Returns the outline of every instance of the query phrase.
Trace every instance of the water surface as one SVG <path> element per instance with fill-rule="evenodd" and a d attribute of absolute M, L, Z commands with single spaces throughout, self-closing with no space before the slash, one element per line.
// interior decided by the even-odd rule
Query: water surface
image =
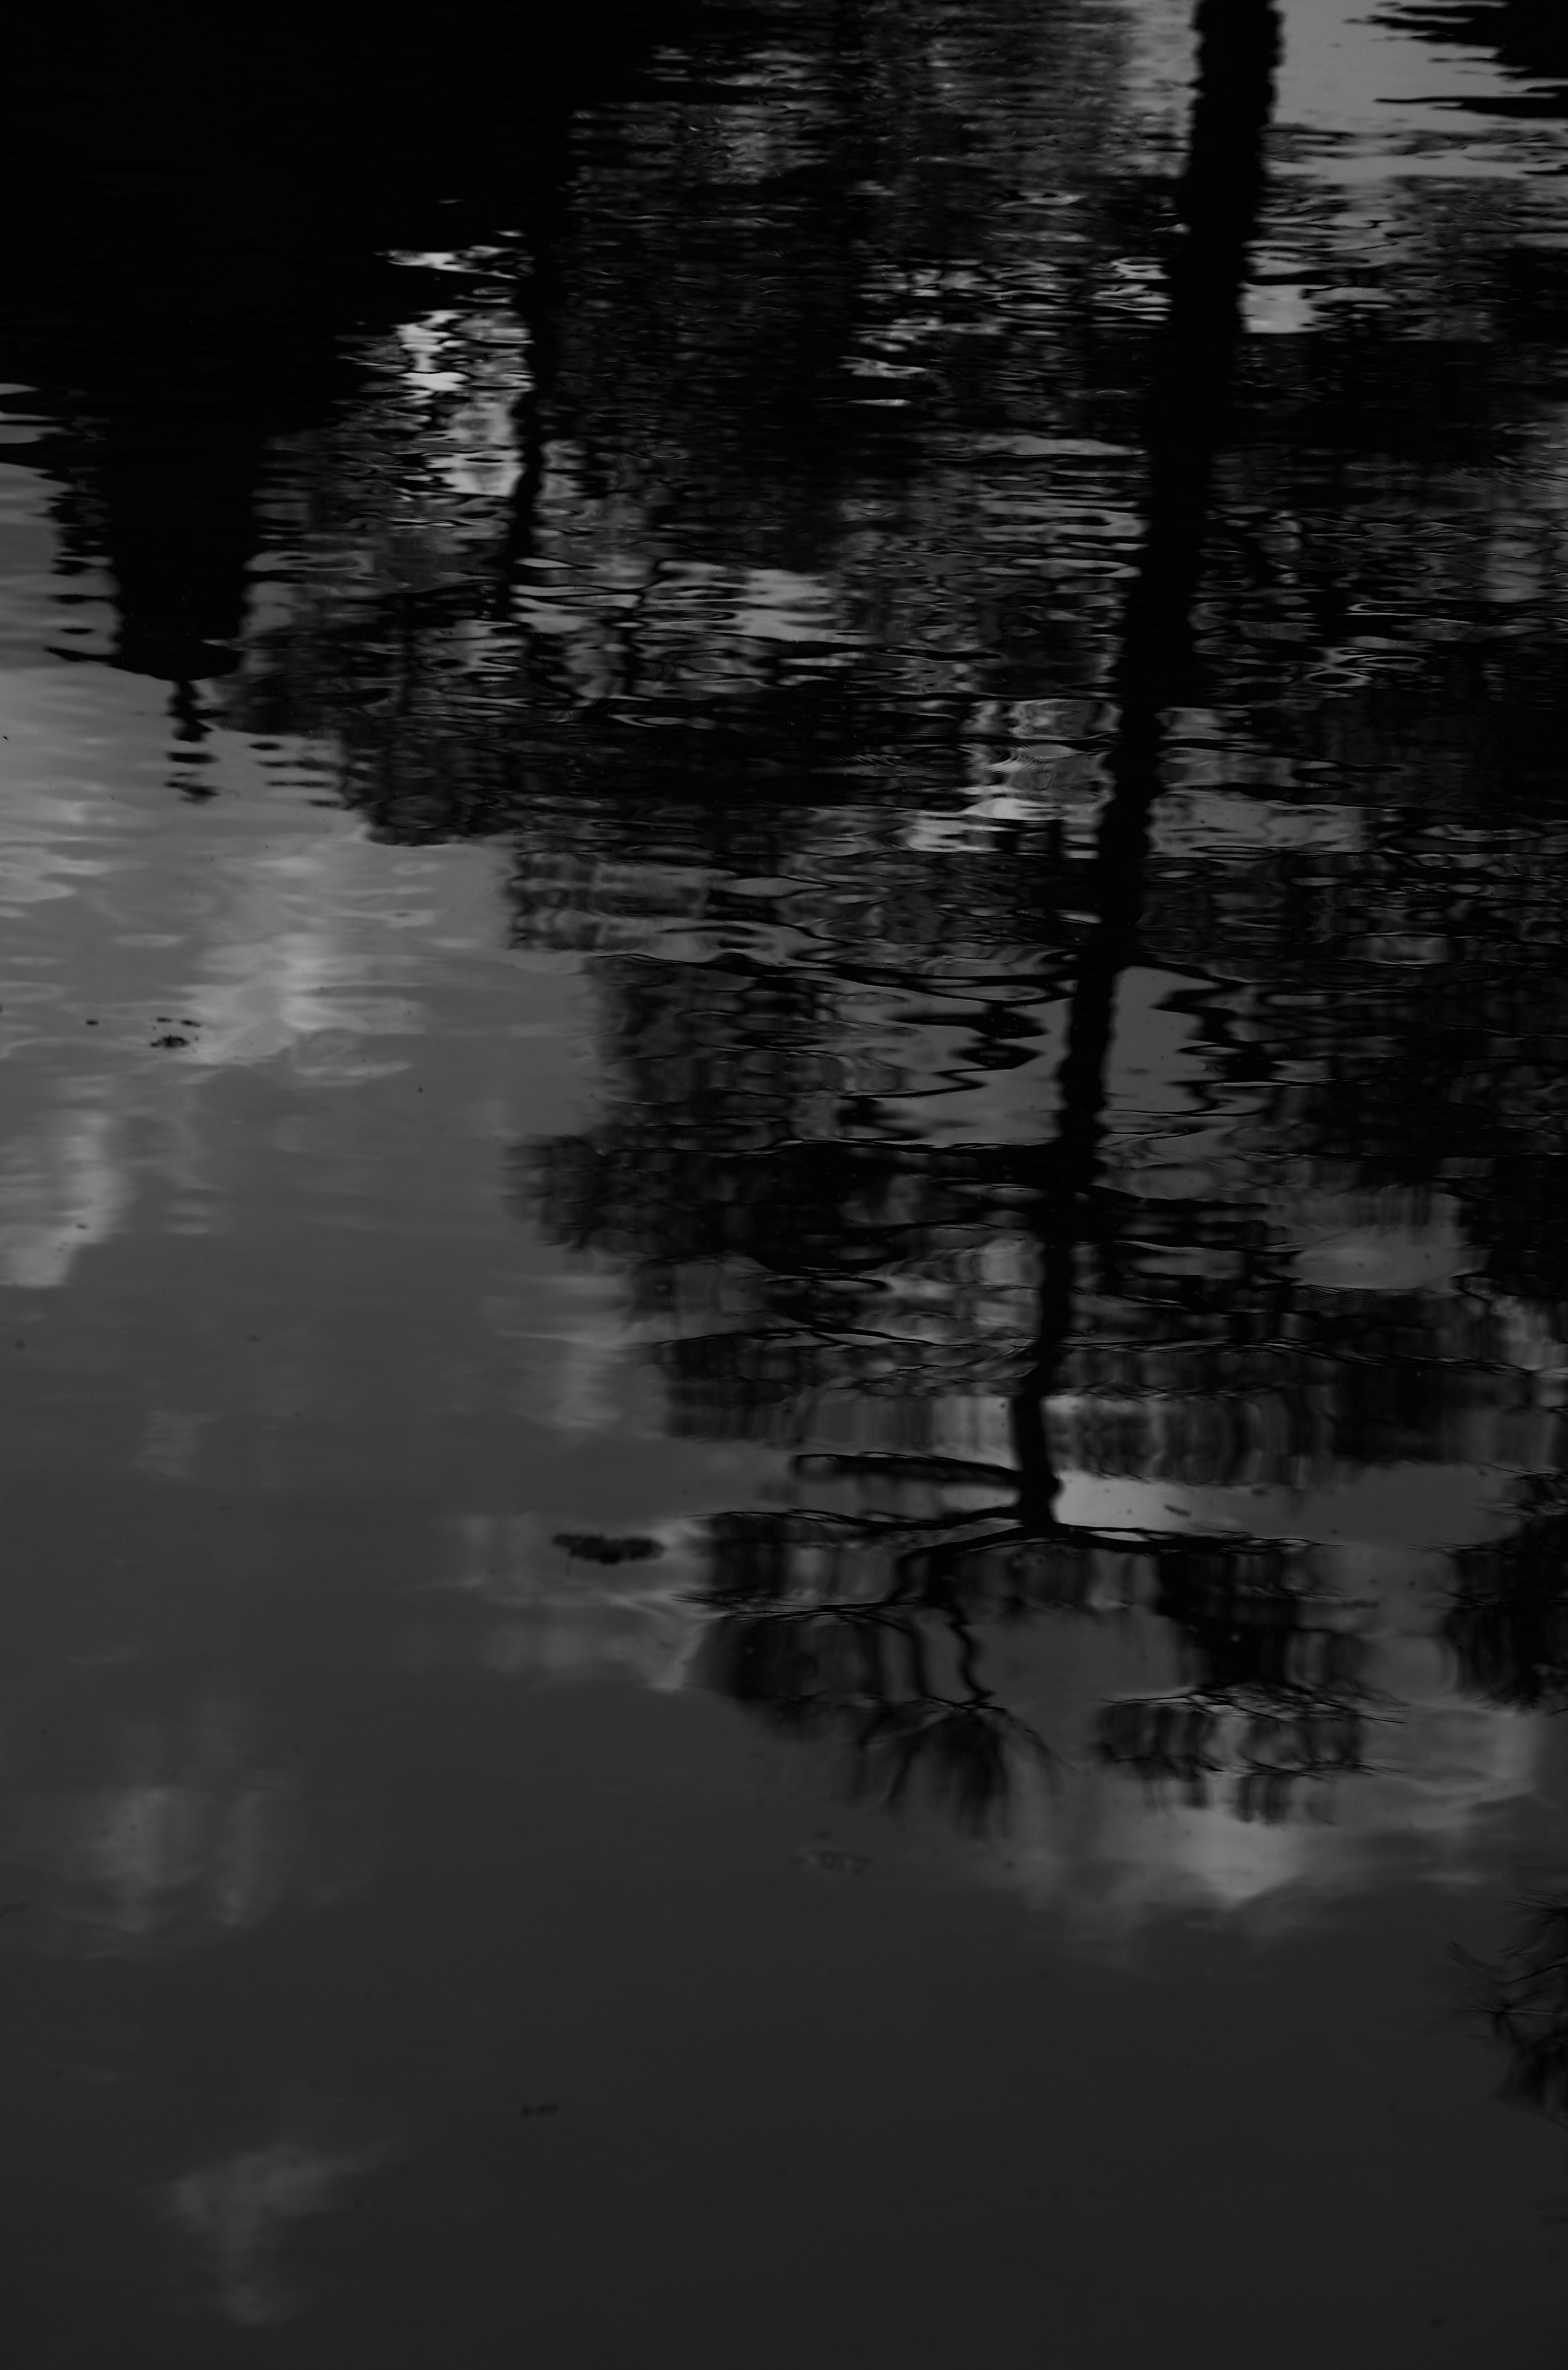
<path fill-rule="evenodd" d="M 574 38 L 467 6 L 440 36 L 282 38 L 223 105 L 199 43 L 42 26 L 17 44 L 25 126 L 4 173 L 36 234 L 5 261 L 0 535 L 0 1357 L 10 1581 L 0 1601 L 8 2361 L 582 2365 L 940 2370 L 965 2361 L 1548 2364 L 1568 2335 L 1562 2134 L 1568 2004 L 1520 1913 L 1562 1867 L 1568 1321 L 1563 622 L 1568 66 L 1528 1 L 1243 0 L 1193 23 L 1177 0 L 777 0 L 584 16 Z"/>

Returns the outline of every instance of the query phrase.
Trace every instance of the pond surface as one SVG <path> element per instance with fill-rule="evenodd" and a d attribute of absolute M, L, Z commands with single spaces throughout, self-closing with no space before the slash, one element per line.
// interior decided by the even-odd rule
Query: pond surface
<path fill-rule="evenodd" d="M 572 32 L 464 1 L 407 39 L 284 13 L 252 72 L 227 82 L 209 42 L 88 17 L 22 29 L 0 314 L 0 1352 L 8 1578 L 0 1603 L 0 1912 L 7 2364 L 807 2370 L 955 2370 L 960 2364 L 1558 2364 L 1568 2339 L 1568 1988 L 1563 1987 L 1568 1358 L 1567 61 L 1556 19 L 1522 0 L 765 0 L 755 8 L 585 8 Z"/>

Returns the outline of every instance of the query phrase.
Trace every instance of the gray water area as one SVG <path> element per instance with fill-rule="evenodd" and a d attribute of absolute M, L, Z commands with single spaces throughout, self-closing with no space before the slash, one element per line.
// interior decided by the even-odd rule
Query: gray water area
<path fill-rule="evenodd" d="M 981 2364 L 1549 2365 L 1568 2347 L 1568 1612 L 1564 608 L 1568 596 L 1568 62 L 1530 1 L 1210 0 L 1204 52 L 1181 0 L 767 0 L 758 8 L 587 16 L 581 55 L 514 14 L 504 55 L 422 34 L 348 108 L 327 50 L 300 121 L 345 127 L 342 175 L 284 170 L 276 60 L 237 125 L 187 106 L 199 56 L 22 45 L 21 238 L 0 277 L 0 1351 L 7 1578 L 0 1593 L 0 2341 L 11 2365 L 941 2370 Z"/>

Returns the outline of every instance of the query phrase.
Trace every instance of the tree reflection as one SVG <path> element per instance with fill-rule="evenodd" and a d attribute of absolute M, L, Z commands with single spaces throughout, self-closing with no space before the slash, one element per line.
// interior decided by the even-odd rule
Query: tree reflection
<path fill-rule="evenodd" d="M 835 1547 L 856 1564 L 856 1598 L 836 1602 L 797 1576 L 780 1605 L 770 1576 L 758 1587 L 756 1544 L 772 1531 L 763 1561 L 789 1566 L 798 1517 L 757 1518 L 718 1546 L 713 1603 L 726 1608 L 713 1667 L 718 1683 L 796 1732 L 828 1725 L 850 1733 L 859 1783 L 876 1767 L 891 1801 L 925 1768 L 967 1820 L 984 1819 L 1006 1796 L 1010 1744 L 1047 1760 L 1039 1733 L 999 1705 L 979 1675 L 979 1640 L 965 1610 L 970 1573 L 1018 1566 L 1061 1529 L 1045 1410 L 1077 1322 L 1077 1248 L 1104 1230 L 1094 1204 L 1120 980 L 1136 955 L 1150 809 L 1159 794 L 1170 710 L 1197 695 L 1192 614 L 1205 561 L 1215 459 L 1227 431 L 1248 248 L 1256 230 L 1279 25 L 1268 0 L 1206 0 L 1198 12 L 1198 77 L 1188 159 L 1175 196 L 1180 232 L 1168 264 L 1167 316 L 1150 378 L 1147 513 L 1109 685 L 1118 718 L 1107 745 L 1104 811 L 1077 897 L 1093 919 L 1060 949 L 1073 980 L 1055 1092 L 1061 1116 L 1049 1147 L 967 1145 L 956 1159 L 912 1162 L 870 1145 L 759 1144 L 751 1193 L 708 1157 L 698 1191 L 670 1187 L 654 1203 L 688 1234 L 661 1247 L 670 1267 L 741 1241 L 789 1286 L 768 1298 L 794 1339 L 771 1371 L 787 1403 L 809 1387 L 821 1335 L 806 1311 L 824 1295 L 818 1263 L 854 1256 L 859 1212 L 891 1250 L 897 1196 L 928 1236 L 944 1179 L 956 1201 L 971 1179 L 984 1198 L 960 1222 L 981 1255 L 996 1238 L 986 1201 L 1016 1177 L 1033 1243 L 1032 1338 L 1009 1345 L 996 1375 L 1008 1409 L 1009 1497 L 985 1513 L 944 1505 L 943 1476 L 927 1467 L 932 1508 L 917 1524 L 885 1513 L 840 1516 Z M 683 1166 L 679 1126 L 709 1135 L 687 1081 L 644 1062 L 641 1100 L 662 1117 L 660 1149 L 642 1145 L 626 1188 L 637 1205 L 618 1225 L 606 1206 L 617 1195 L 596 1148 L 558 1146 L 541 1157 L 544 1204 L 557 1231 L 571 1241 L 646 1240 L 650 1160 Z M 1274 1687 L 1253 1672 L 1239 1752 L 1244 1792 L 1276 1800 L 1286 1773 L 1356 1766 L 1355 1713 Z M 774 1007 L 751 1023 L 768 1066 L 767 1103 L 797 1101 L 788 1049 L 818 1034 L 797 982 L 768 973 L 748 984 Z M 931 1628 L 947 1630 L 963 1682 L 956 1695 L 933 1688 L 925 1671 Z M 884 1489 L 891 1472 L 851 1456 L 846 1475 Z M 873 1338 L 849 1352 L 863 1386 L 879 1363 Z M 718 981 L 728 1027 L 744 987 L 733 973 Z M 871 961 L 888 977 L 887 905 Z M 733 1160 L 732 1091 L 717 1112 Z M 824 1347 L 844 1355 L 846 1328 L 830 1320 Z M 969 1391 L 985 1387 L 972 1348 L 963 1360 Z M 1221 1701 L 1241 1700 L 1236 1682 L 1213 1677 Z M 1079 1531 L 1063 1547 L 1069 1561 L 1093 1543 Z M 910 983 L 932 984 L 925 948 Z M 889 1676 L 892 1644 L 901 1647 L 899 1685 Z M 1108 1733 L 1125 1733 L 1127 1712 L 1108 1721 Z M 750 1206 L 763 1228 L 733 1223 Z"/>
<path fill-rule="evenodd" d="M 1432 1192 L 1432 1176 L 1466 1176 L 1479 1140 L 1470 1111 L 1527 1028 L 1503 952 L 1508 867 L 1463 869 L 1464 826 L 1405 812 L 1386 662 L 1355 641 L 1366 687 L 1339 685 L 1332 748 L 1306 685 L 1358 615 L 1393 607 L 1374 528 L 1354 553 L 1333 507 L 1393 430 L 1376 354 L 1353 339 L 1238 365 L 1249 244 L 1256 234 L 1278 19 L 1242 5 L 1199 11 L 1199 81 L 1147 385 L 1146 523 L 1101 683 L 1109 708 L 1032 698 L 1009 731 L 1009 782 L 1065 781 L 1067 752 L 1088 750 L 1087 811 L 1052 792 L 965 847 L 961 915 L 947 889 L 952 846 L 937 821 L 926 844 L 876 808 L 662 804 L 653 863 L 642 814 L 594 807 L 594 859 L 563 865 L 543 809 L 523 836 L 516 902 L 525 939 L 594 948 L 625 1091 L 612 1125 L 530 1155 L 524 1191 L 561 1239 L 628 1256 L 680 1429 L 762 1436 L 791 1449 L 798 1508 L 714 1525 L 711 1601 L 745 1645 L 715 1666 L 752 1703 L 775 1681 L 789 1724 L 807 1725 L 813 1685 L 840 1728 L 867 1720 L 868 1671 L 848 1697 L 792 1636 L 816 1620 L 984 1621 L 1098 1603 L 1099 1574 L 1135 1547 L 1150 1484 L 1295 1491 L 1413 1455 L 1505 1400 L 1520 1271 L 1486 1247 L 1524 1214 L 1517 1191 Z M 1199 1798 L 1228 1770 L 1243 1816 L 1277 1817 L 1306 1792 L 1366 1770 L 1376 1703 L 1368 1641 L 1321 1558 L 1221 1533 L 1145 1540 L 1151 1593 L 1187 1664 L 1176 1685 L 1110 1703 L 1099 1731 L 1104 1760 Z M 1151 958 L 1186 974 L 1205 1023 L 1210 1106 L 1234 1149 L 1166 1202 L 1142 1199 L 1113 1110 L 1113 1072 L 1134 1035 L 1126 998 Z M 1473 441 L 1478 384 L 1466 359 L 1401 434 L 1419 450 L 1407 487 L 1359 500 L 1430 506 Z M 969 1070 L 993 1099 L 944 1139 L 915 1014 L 963 1013 Z M 1000 1092 L 1046 1021 L 1059 1031 L 1054 1136 L 997 1131 Z M 1194 872 L 1182 835 L 1205 797 L 1280 856 Z M 1373 838 L 1355 806 L 1301 803 L 1313 771 L 1351 762 L 1389 785 Z M 1482 765 L 1501 707 L 1449 681 L 1441 746 Z M 1108 1522 L 1062 1511 L 1064 1456 L 1079 1476 L 1126 1478 L 1130 1511 Z M 808 940 L 776 952 L 733 888 L 749 877 L 791 884 L 768 918 Z M 1496 1273 L 1491 1304 L 1431 1298 L 1469 1248 Z M 1481 588 L 1458 546 L 1446 600 L 1473 651 Z M 1438 919 L 1451 949 L 1464 899 L 1471 958 L 1412 974 Z M 887 1026 L 882 1060 L 844 1020 L 846 981 Z M 1547 1409 L 1517 1418 L 1516 1465 L 1549 1454 Z M 1304 460 L 1288 449 L 1298 421 L 1343 423 Z M 1529 638 L 1490 645 L 1515 682 L 1531 667 Z M 1539 1141 L 1541 1099 L 1521 1077 L 1521 1125 Z M 771 750 L 778 718 L 758 704 L 749 720 Z M 1266 491 L 1295 539 L 1286 550 L 1259 500 Z M 1258 1179 L 1302 1177 L 1260 1202 Z M 1401 645 L 1430 697 L 1425 652 Z M 1525 746 L 1506 761 L 1528 800 Z"/>
<path fill-rule="evenodd" d="M 1385 1636 L 1436 1558 L 1458 1557 L 1449 1644 L 1486 1717 L 1557 1699 L 1546 1501 L 1483 1518 L 1488 1476 L 1551 1469 L 1564 1279 L 1555 1218 L 1565 841 L 1555 813 L 1564 518 L 1551 360 L 1564 283 L 1524 182 L 1389 184 L 1386 249 L 1369 257 L 1355 182 L 1313 178 L 1296 127 L 1270 128 L 1281 13 L 1266 0 L 1203 0 L 1182 127 L 1161 128 L 1137 8 L 995 0 L 961 17 L 918 0 L 811 5 L 661 25 L 591 68 L 580 53 L 530 99 L 525 164 L 465 167 L 455 66 L 404 203 L 359 124 L 311 263 L 307 384 L 282 392 L 261 366 L 279 293 L 235 280 L 236 333 L 189 382 L 215 454 L 212 548 L 179 560 L 191 614 L 170 621 L 138 502 L 202 520 L 169 496 L 184 414 L 144 420 L 145 323 L 91 397 L 88 440 L 49 451 L 75 552 L 115 562 L 121 662 L 199 673 L 219 646 L 244 663 L 182 713 L 203 729 L 310 734 L 331 753 L 342 801 L 376 839 L 497 838 L 517 948 L 581 960 L 601 1012 L 607 1105 L 594 1127 L 517 1156 L 513 1190 L 559 1242 L 618 1264 L 678 1433 L 766 1443 L 789 1465 L 779 1503 L 708 1525 L 715 1680 L 801 1725 L 814 1687 L 828 1728 L 895 1793 L 955 1754 L 978 1771 L 1066 1741 L 1011 1692 L 1005 1657 L 1051 1616 L 1128 1610 L 1161 1644 L 1102 1708 L 1102 1766 L 1264 1818 L 1372 1770 Z M 1470 1498 L 1401 1556 L 1374 1507 L 1365 1539 L 1341 1519 L 1430 1469 Z M 220 429 L 234 375 L 256 365 L 244 435 Z M 243 176 L 219 207 L 225 237 L 255 199 Z M 258 551 L 265 563 L 242 634 L 235 602 Z"/>
<path fill-rule="evenodd" d="M 1535 1482 L 1526 1496 L 1522 1528 L 1494 1547 L 1473 1550 L 1458 1558 L 1456 1595 L 1444 1625 L 1444 1636 L 1456 1655 L 1463 1685 L 1485 1699 L 1517 1709 L 1556 1711 L 1568 1708 L 1568 1509 L 1562 1479 Z"/>
<path fill-rule="evenodd" d="M 1367 1727 L 1378 1697 L 1370 1678 L 1368 1648 L 1342 1603 L 1317 1598 L 1287 1575 L 1283 1558 L 1253 1550 L 1242 1556 L 1175 1555 L 1166 1558 L 1158 1609 L 1178 1626 L 1188 1667 L 1187 1684 L 1177 1692 L 1110 1703 L 1101 1715 L 1097 1746 L 1103 1759 L 1156 1784 L 1170 1783 L 1192 1804 L 1206 1802 L 1214 1777 L 1231 1768 L 1239 1773 L 1234 1800 L 1239 1816 L 1277 1821 L 1308 1789 L 1367 1768 Z"/>
<path fill-rule="evenodd" d="M 103 1716 L 71 1660 L 82 1583 L 66 1555 L 61 1693 L 79 1732 L 26 1744 L 17 1927 L 139 1993 L 179 1953 L 220 1949 L 244 1993 L 263 1961 L 291 2001 L 287 1911 L 341 1894 L 360 1871 L 323 1789 L 340 1749 L 379 1790 L 400 1856 L 375 1900 L 301 1945 L 300 2014 L 386 2073 L 409 2016 L 431 2039 L 417 2148 L 444 2116 L 489 2191 L 501 2055 L 552 2017 L 561 1965 L 614 1972 L 696 1843 L 626 1771 L 678 1722 L 694 1737 L 672 1805 L 722 1778 L 737 1722 L 799 1747 L 857 1802 L 912 1814 L 972 1878 L 1050 1904 L 1098 1939 L 1157 1907 L 1283 1920 L 1380 1877 L 1477 1868 L 1536 1781 L 1540 1714 L 1568 1705 L 1562 1465 L 1568 845 L 1560 802 L 1567 554 L 1561 196 L 1544 176 L 1387 178 L 1275 110 L 1276 0 L 760 0 L 702 25 L 643 10 L 630 83 L 582 56 L 519 109 L 506 92 L 511 38 L 432 70 L 428 132 L 405 58 L 386 129 L 337 64 L 303 96 L 331 201 L 301 196 L 304 175 L 217 165 L 211 223 L 190 231 L 152 175 L 104 281 L 162 292 L 129 320 L 68 278 L 85 203 L 63 188 L 113 112 L 93 61 L 85 131 L 50 162 L 11 364 L 58 424 L 40 447 L 86 642 L 172 686 L 189 786 L 216 743 L 281 738 L 317 754 L 274 814 L 282 767 L 250 780 L 260 821 L 243 846 L 221 801 L 149 861 L 86 800 L 73 819 L 48 717 L 15 811 L 17 897 L 98 880 L 103 944 L 156 952 L 171 878 L 194 914 L 192 985 L 148 1010 L 187 1087 L 52 1066 L 47 1031 L 60 965 L 11 1003 L 5 1041 L 42 1047 L 36 1119 L 0 1159 L 0 1278 L 83 1308 L 27 1439 L 87 1405 L 134 1464 L 135 1507 L 179 1486 L 257 1564 L 237 1626 L 204 1590 L 285 1719 L 105 1664 Z M 165 2164 L 160 2194 L 202 2295 L 238 2326 L 265 2327 L 303 2301 L 289 2275 L 296 2226 L 352 2200 L 377 2151 L 294 2114 L 213 2119 Z M 220 1290 L 172 1313 L 181 1353 L 127 1376 L 135 1247 L 77 1291 L 146 1179 L 249 1166 L 244 1242 L 199 1249 Z M 1516 2097 L 1568 2107 L 1564 1912 L 1546 1900 L 1496 1966 L 1471 1970 Z M 543 1122 L 592 1015 L 592 1115 L 572 1133 L 518 1145 L 506 1181 L 538 1236 L 498 1232 L 495 1142 Z M 294 1090 L 369 1076 L 372 1039 L 435 1031 L 436 1061 L 340 1121 Z M 101 1616 L 161 1651 L 162 1615 L 133 1559 L 122 1576 L 111 1491 Z M 1192 38 L 1195 81 L 1164 128 L 1150 48 L 1167 22 Z M 655 1966 L 620 2075 L 690 1985 Z M 287 121 L 293 69 L 236 98 L 241 129 Z M 607 1690 L 518 1723 L 513 1695 L 571 1679 Z M 363 1950 L 409 1961 L 367 2023 Z M 525 1012 L 506 1003 L 525 964 L 571 974 Z M 597 1884 L 595 1836 L 626 1844 L 637 1883 Z M 177 98 L 151 94 L 145 156 L 179 133 Z M 560 2030 L 595 2062 L 592 1982 Z M 697 1718 L 680 1690 L 706 1685 L 734 1717 Z M 204 1229 L 243 1198 L 202 1184 Z"/>
<path fill-rule="evenodd" d="M 1181 232 L 1169 259 L 1167 316 L 1151 377 L 1145 533 L 1127 603 L 1111 687 L 1119 716 L 1108 755 L 1109 793 L 1086 886 L 1093 923 L 1079 948 L 1059 1088 L 1061 1114 L 1048 1181 L 1040 1316 L 1029 1371 L 1013 1401 L 1013 1434 L 1020 1481 L 1020 1519 L 1027 1529 L 1051 1522 L 1057 1490 L 1043 1420 L 1074 1324 L 1073 1251 L 1091 1225 L 1088 1208 L 1096 1182 L 1120 979 L 1137 954 L 1151 810 L 1161 790 L 1170 709 L 1199 698 L 1193 619 L 1208 543 L 1214 470 L 1228 422 L 1249 250 L 1256 236 L 1263 193 L 1263 144 L 1272 108 L 1280 26 L 1272 0 L 1199 0 L 1197 77 L 1186 167 L 1174 196 Z"/>
<path fill-rule="evenodd" d="M 798 1572 L 779 1568 L 780 1527 L 754 1518 L 726 1524 L 739 1550 L 709 1598 L 719 1613 L 709 1633 L 701 1668 L 709 1683 L 788 1735 L 836 1740 L 847 1749 L 851 1790 L 894 1809 L 919 1787 L 973 1832 L 982 1832 L 1008 1812 L 1020 1764 L 1048 1770 L 1054 1756 L 1043 1735 L 998 1698 L 983 1677 L 981 1639 L 963 1598 L 928 1564 L 877 1600 L 800 1599 Z M 771 1561 L 790 1601 L 770 1601 L 757 1566 Z"/>
<path fill-rule="evenodd" d="M 1471 1995 L 1475 2013 L 1505 2053 L 1506 2066 L 1500 2093 L 1506 2101 L 1542 2112 L 1557 2122 L 1568 2123 L 1568 1903 L 1554 1892 L 1524 1904 L 1514 1939 L 1496 1960 L 1482 1960 L 1461 1951 L 1455 1954 Z"/>

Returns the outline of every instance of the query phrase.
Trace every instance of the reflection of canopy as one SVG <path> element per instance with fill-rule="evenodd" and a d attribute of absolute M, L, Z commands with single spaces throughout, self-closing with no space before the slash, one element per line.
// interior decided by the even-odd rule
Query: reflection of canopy
<path fill-rule="evenodd" d="M 392 281 L 380 256 L 431 227 L 440 201 L 468 179 L 477 147 L 508 159 L 507 188 L 493 194 L 513 224 L 530 222 L 550 200 L 570 111 L 587 92 L 611 86 L 652 30 L 651 13 L 625 0 L 593 0 L 562 15 L 458 0 L 435 20 L 426 9 L 272 5 L 252 38 L 214 43 L 206 11 L 167 5 L 143 13 L 89 1 L 64 13 L 22 2 L 6 18 L 11 126 L 0 167 L 6 213 L 32 226 L 0 263 L 6 322 L 6 371 L 68 407 L 74 428 L 40 456 L 65 481 L 64 519 L 77 549 L 107 561 L 116 584 L 121 664 L 176 681 L 214 676 L 234 668 L 250 562 L 263 539 L 255 512 L 270 440 L 322 421 L 344 381 L 336 344 L 345 324 L 386 317 Z"/>
<path fill-rule="evenodd" d="M 1397 1726 L 1378 1732 L 1379 1767 L 1336 1791 L 1332 1818 L 1275 1822 L 1250 1814 L 1234 1798 L 1217 1794 L 1205 1801 L 1132 1794 L 1111 1773 L 1086 1778 L 1078 1789 L 1038 1785 L 1020 1799 L 1012 1832 L 986 1853 L 986 1864 L 994 1880 L 1062 1911 L 1087 1929 L 1113 1939 L 1162 1909 L 1244 1915 L 1291 1923 L 1318 1914 L 1336 1897 L 1375 1883 L 1394 1870 L 1422 1870 L 1447 1881 L 1475 1864 L 1488 1847 L 1487 1817 L 1533 1791 L 1539 1732 L 1516 1715 L 1440 1701 L 1406 1704 Z"/>
<path fill-rule="evenodd" d="M 1477 111 L 1558 117 L 1568 114 L 1568 22 L 1557 0 L 1414 0 L 1406 20 L 1410 29 L 1445 42 L 1470 42 L 1492 51 L 1508 73 L 1519 77 L 1528 86 L 1512 97 L 1475 98 L 1470 102 Z"/>

